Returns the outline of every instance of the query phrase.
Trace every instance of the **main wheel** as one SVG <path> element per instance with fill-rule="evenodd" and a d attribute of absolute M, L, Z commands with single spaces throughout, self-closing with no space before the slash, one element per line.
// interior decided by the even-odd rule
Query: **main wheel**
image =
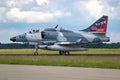
<path fill-rule="evenodd" d="M 38 54 L 38 52 L 34 52 L 34 55 L 37 56 Z"/>
<path fill-rule="evenodd" d="M 69 51 L 65 51 L 65 55 L 69 55 L 71 53 Z"/>
<path fill-rule="evenodd" d="M 62 51 L 59 51 L 59 55 L 62 55 Z"/>

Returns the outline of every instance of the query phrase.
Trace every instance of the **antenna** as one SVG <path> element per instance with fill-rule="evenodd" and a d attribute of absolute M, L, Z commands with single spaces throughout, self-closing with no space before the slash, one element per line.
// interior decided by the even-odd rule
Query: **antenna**
<path fill-rule="evenodd" d="M 58 25 L 57 26 L 56 24 L 55 29 L 57 29 Z"/>

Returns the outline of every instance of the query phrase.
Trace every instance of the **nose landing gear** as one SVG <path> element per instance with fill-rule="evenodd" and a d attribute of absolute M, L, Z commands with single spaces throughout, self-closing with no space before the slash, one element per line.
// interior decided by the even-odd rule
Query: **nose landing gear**
<path fill-rule="evenodd" d="M 38 54 L 38 45 L 35 45 L 35 49 L 34 54 L 36 57 Z"/>

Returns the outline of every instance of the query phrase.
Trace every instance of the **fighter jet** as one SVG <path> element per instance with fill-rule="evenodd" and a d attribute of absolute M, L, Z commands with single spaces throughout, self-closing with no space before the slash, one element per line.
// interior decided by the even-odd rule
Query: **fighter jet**
<path fill-rule="evenodd" d="M 67 30 L 62 28 L 58 29 L 58 25 L 54 28 L 49 28 L 42 30 L 38 29 L 36 30 L 32 30 L 23 34 L 15 36 L 16 37 L 11 37 L 10 40 L 14 42 L 22 42 L 32 44 L 36 45 L 35 46 L 35 50 L 34 55 L 38 55 L 38 48 L 44 49 L 47 50 L 55 50 L 59 51 L 59 54 L 62 55 L 69 55 L 70 53 L 70 51 L 76 51 L 83 50 L 87 50 L 87 48 L 84 48 L 84 44 L 94 43 L 109 42 L 110 40 L 110 38 L 106 36 L 107 26 L 108 20 L 108 16 L 104 16 L 103 14 L 103 16 L 86 29 L 80 30 L 78 32 L 70 31 L 72 30 Z"/>

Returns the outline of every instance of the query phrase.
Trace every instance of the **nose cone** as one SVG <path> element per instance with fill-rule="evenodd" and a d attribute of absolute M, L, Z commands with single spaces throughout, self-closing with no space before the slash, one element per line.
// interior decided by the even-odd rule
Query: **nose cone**
<path fill-rule="evenodd" d="M 16 41 L 16 37 L 14 37 L 10 38 L 11 41 L 15 42 Z"/>

